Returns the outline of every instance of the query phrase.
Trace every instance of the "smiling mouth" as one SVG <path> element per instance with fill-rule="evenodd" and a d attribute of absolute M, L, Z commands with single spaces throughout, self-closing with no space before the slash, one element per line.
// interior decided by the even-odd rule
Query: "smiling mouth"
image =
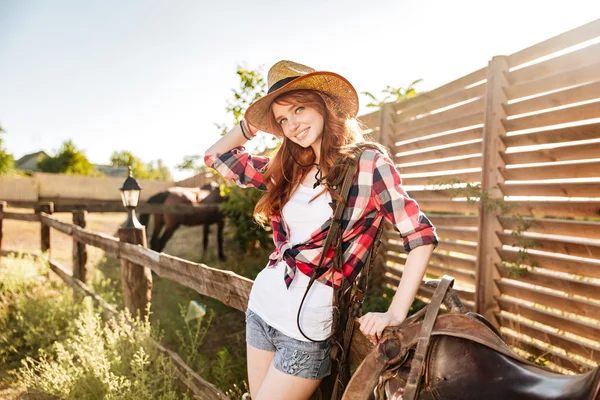
<path fill-rule="evenodd" d="M 310 128 L 307 128 L 295 136 L 296 139 L 302 139 L 307 135 Z"/>

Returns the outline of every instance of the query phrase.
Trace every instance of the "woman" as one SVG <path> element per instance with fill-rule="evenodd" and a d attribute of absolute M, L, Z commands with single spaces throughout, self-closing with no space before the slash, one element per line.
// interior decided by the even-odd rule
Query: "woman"
<path fill-rule="evenodd" d="M 368 313 L 359 319 L 361 331 L 375 344 L 385 328 L 400 324 L 406 317 L 437 241 L 434 228 L 413 200 L 409 199 L 401 187 L 398 172 L 383 149 L 371 148 L 363 152 L 342 220 L 343 258 L 343 276 L 333 272 L 331 248 L 326 252 L 322 268 L 317 268 L 333 211 L 329 204 L 337 195 L 327 182 L 335 182 L 341 168 L 336 168 L 356 143 L 363 141 L 355 118 L 358 111 L 358 96 L 351 84 L 338 74 L 320 71 L 289 61 L 281 61 L 271 68 L 268 75 L 269 93 L 249 106 L 243 121 L 206 150 L 205 164 L 243 187 L 254 187 L 266 192 L 255 208 L 255 219 L 262 223 L 271 221 L 276 248 L 266 268 L 256 277 L 246 313 L 248 374 L 252 400 L 307 399 L 330 372 L 330 336 L 332 321 L 332 287 L 347 284 L 355 278 L 363 264 L 383 218 L 388 219 L 403 238 L 408 257 L 399 287 L 388 311 L 383 313 Z M 260 130 L 282 137 L 283 142 L 273 158 L 249 155 L 242 146 Z M 296 317 L 312 273 L 317 277 L 303 304 L 298 323 Z"/>

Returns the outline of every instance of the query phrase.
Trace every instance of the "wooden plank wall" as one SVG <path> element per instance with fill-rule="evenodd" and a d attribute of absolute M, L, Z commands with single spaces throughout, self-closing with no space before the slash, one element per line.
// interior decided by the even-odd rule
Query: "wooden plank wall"
<path fill-rule="evenodd" d="M 409 195 L 416 199 L 435 225 L 441 241 L 429 265 L 428 276 L 454 275 L 459 294 L 469 307 L 490 317 L 511 344 L 567 370 L 582 371 L 600 363 L 600 19 L 508 56 L 494 57 L 488 66 L 430 92 L 396 104 L 386 104 L 380 112 L 367 115 L 363 120 L 375 137 L 391 149 Z M 490 210 L 481 203 L 454 196 L 463 192 L 441 185 L 453 180 L 481 184 L 492 197 L 503 199 L 511 210 Z M 397 234 L 391 230 L 386 233 L 387 281 L 393 286 L 397 285 L 406 258 Z M 426 298 L 431 294 L 423 287 L 418 293 Z"/>

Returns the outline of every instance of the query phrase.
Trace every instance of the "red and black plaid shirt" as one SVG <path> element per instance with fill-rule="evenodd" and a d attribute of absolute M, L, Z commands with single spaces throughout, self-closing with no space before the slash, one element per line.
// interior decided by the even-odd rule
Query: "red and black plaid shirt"
<path fill-rule="evenodd" d="M 339 287 L 343 280 L 348 284 L 355 279 L 367 259 L 368 251 L 373 244 L 376 233 L 384 217 L 391 223 L 403 239 L 404 247 L 408 253 L 417 246 L 438 243 L 434 228 L 429 220 L 420 210 L 417 202 L 409 198 L 401 186 L 401 178 L 392 161 L 377 150 L 368 149 L 363 152 L 359 162 L 359 168 L 350 191 L 348 202 L 343 215 L 341 228 L 343 241 L 343 275 L 333 269 L 333 246 L 328 249 L 321 268 L 317 272 L 317 280 L 326 285 Z M 294 245 L 289 242 L 289 230 L 280 212 L 272 216 L 273 238 L 276 250 L 270 255 L 268 267 L 272 267 L 282 260 L 286 261 L 287 266 L 284 278 L 287 286 L 291 284 L 297 269 L 308 276 L 312 275 L 318 264 L 326 237 L 331 223 L 331 218 L 312 234 L 308 241 Z M 241 145 L 226 153 L 205 156 L 204 161 L 207 166 L 213 168 L 226 179 L 233 179 L 240 187 L 253 187 L 263 191 L 268 190 L 262 178 L 269 162 L 269 157 L 249 155 Z"/>

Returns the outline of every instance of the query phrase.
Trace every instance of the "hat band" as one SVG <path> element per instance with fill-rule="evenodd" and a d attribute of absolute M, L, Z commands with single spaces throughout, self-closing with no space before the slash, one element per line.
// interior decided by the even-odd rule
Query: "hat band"
<path fill-rule="evenodd" d="M 279 89 L 287 84 L 292 81 L 299 77 L 300 76 L 293 76 L 278 81 L 269 88 L 268 93 L 269 94 Z"/>

